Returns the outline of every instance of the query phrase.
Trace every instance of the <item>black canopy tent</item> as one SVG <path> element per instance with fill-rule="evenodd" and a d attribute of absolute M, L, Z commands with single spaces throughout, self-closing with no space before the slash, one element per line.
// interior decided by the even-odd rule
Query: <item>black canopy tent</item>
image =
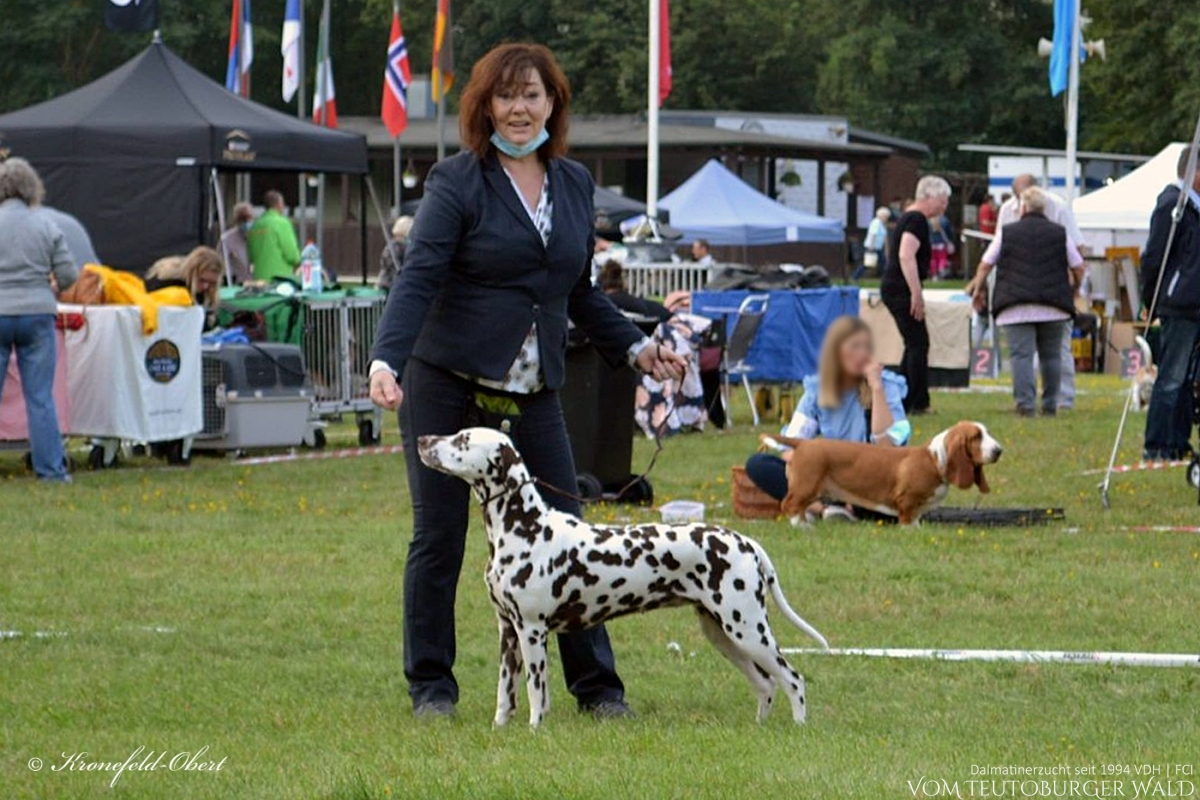
<path fill-rule="evenodd" d="M 30 160 L 46 183 L 48 202 L 80 218 L 92 234 L 98 253 L 112 266 L 141 271 L 160 256 L 185 252 L 207 238 L 211 171 L 280 171 L 367 174 L 367 144 L 364 136 L 321 127 L 236 96 L 185 62 L 158 41 L 116 70 L 68 94 L 0 117 L 0 149 Z"/>

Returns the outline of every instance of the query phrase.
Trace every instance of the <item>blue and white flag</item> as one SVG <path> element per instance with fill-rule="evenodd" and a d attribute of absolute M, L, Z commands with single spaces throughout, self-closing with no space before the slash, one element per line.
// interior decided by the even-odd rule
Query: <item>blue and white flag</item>
<path fill-rule="evenodd" d="M 1067 89 L 1069 80 L 1070 50 L 1070 42 L 1074 24 L 1077 0 L 1054 0 L 1054 23 L 1053 44 L 1049 64 L 1049 80 L 1052 96 L 1057 96 Z M 1078 50 L 1080 62 L 1086 60 L 1086 53 L 1082 47 L 1082 30 Z"/>
<path fill-rule="evenodd" d="M 281 53 L 283 57 L 282 88 L 282 97 L 285 102 L 290 102 L 299 88 L 299 65 L 301 26 L 299 7 L 299 0 L 287 0 L 281 40 Z"/>

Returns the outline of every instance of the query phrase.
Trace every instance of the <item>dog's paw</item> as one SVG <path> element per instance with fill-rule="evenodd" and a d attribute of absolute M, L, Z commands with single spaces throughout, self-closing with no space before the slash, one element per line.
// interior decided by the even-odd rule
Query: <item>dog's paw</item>
<path fill-rule="evenodd" d="M 795 515 L 789 518 L 791 525 L 796 528 L 803 529 L 810 529 L 813 527 L 812 520 L 807 513 L 800 515 Z"/>

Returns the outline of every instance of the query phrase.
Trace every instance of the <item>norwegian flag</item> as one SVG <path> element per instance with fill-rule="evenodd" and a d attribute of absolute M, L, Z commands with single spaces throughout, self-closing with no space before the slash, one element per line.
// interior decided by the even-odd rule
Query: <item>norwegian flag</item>
<path fill-rule="evenodd" d="M 407 109 L 407 90 L 411 82 L 411 74 L 406 42 L 402 29 L 398 8 L 394 8 L 389 39 L 383 89 L 381 117 L 391 137 L 396 138 L 404 131 L 408 124 Z"/>

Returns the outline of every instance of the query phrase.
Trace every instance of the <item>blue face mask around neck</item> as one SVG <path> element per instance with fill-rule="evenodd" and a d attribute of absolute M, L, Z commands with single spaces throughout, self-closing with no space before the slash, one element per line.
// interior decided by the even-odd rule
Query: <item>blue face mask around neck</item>
<path fill-rule="evenodd" d="M 550 137 L 543 127 L 534 138 L 524 145 L 518 145 L 504 138 L 497 132 L 493 132 L 490 138 L 491 143 L 501 152 L 514 159 L 521 159 L 537 151 Z"/>

